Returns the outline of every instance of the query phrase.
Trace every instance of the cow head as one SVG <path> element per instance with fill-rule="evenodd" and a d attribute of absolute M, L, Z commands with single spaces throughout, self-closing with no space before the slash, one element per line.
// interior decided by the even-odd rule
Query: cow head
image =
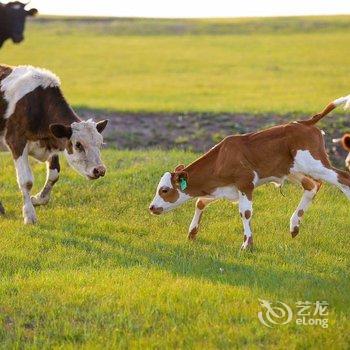
<path fill-rule="evenodd" d="M 158 215 L 162 213 L 168 212 L 187 201 L 187 200 L 191 198 L 186 192 L 187 185 L 188 181 L 188 175 L 186 171 L 184 171 L 184 165 L 179 165 L 173 173 L 166 172 L 161 178 L 156 190 L 156 193 L 149 208 L 152 214 Z"/>
<path fill-rule="evenodd" d="M 25 8 L 27 4 L 16 1 L 14 2 L 10 2 L 6 4 L 2 5 L 0 9 L 2 13 L 1 17 L 3 22 L 2 25 L 2 29 L 4 38 L 11 38 L 14 43 L 21 43 L 24 39 L 24 35 L 25 21 L 27 16 L 33 16 L 37 14 L 39 10 L 32 8 L 34 9 L 26 10 Z"/>
<path fill-rule="evenodd" d="M 100 154 L 100 150 L 103 143 L 103 138 L 101 134 L 105 128 L 108 121 L 106 120 L 96 123 L 90 120 L 87 121 L 75 122 L 68 126 L 61 124 L 50 124 L 50 132 L 58 139 L 66 139 L 66 145 L 65 154 L 69 164 L 74 169 L 81 174 L 91 180 L 96 179 L 105 175 L 106 169 L 102 162 Z"/>
<path fill-rule="evenodd" d="M 337 144 L 341 144 L 344 149 L 349 152 L 349 153 L 345 161 L 346 168 L 347 167 L 350 171 L 350 134 L 348 133 L 341 138 L 339 139 L 333 139 L 333 142 Z"/>

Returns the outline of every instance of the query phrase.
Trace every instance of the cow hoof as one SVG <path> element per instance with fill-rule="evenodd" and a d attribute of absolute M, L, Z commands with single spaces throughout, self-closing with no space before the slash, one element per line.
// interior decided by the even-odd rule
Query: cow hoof
<path fill-rule="evenodd" d="M 24 224 L 28 225 L 33 224 L 35 224 L 37 220 L 36 218 L 36 214 L 33 206 L 29 206 L 29 207 L 24 206 L 23 209 Z"/>
<path fill-rule="evenodd" d="M 241 247 L 241 250 L 246 251 L 251 251 L 253 248 L 253 240 L 252 236 L 248 237 L 244 236 L 244 241 Z"/>
<path fill-rule="evenodd" d="M 33 196 L 31 197 L 31 201 L 34 207 L 35 206 L 40 206 L 45 205 L 49 202 L 49 198 L 45 197 L 44 198 L 39 195 L 35 195 L 37 196 Z"/>
<path fill-rule="evenodd" d="M 298 235 L 299 231 L 299 226 L 295 226 L 291 232 L 292 239 L 293 238 L 294 238 Z"/>
<path fill-rule="evenodd" d="M 28 225 L 32 225 L 36 224 L 37 220 L 36 217 L 25 217 L 24 220 L 24 224 Z"/>
<path fill-rule="evenodd" d="M 192 241 L 196 240 L 197 232 L 198 234 L 198 230 L 196 227 L 194 228 L 189 232 L 188 237 L 189 240 Z"/>
<path fill-rule="evenodd" d="M 5 210 L 1 202 L 0 203 L 0 215 L 4 215 L 5 214 Z"/>

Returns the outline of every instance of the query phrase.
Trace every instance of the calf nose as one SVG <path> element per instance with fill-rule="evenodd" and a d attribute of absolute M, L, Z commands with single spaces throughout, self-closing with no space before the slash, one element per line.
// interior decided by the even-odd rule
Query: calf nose
<path fill-rule="evenodd" d="M 93 174 L 96 178 L 105 176 L 106 170 L 107 169 L 103 166 L 98 166 L 93 169 Z"/>
<path fill-rule="evenodd" d="M 152 213 L 155 209 L 155 206 L 153 205 L 152 204 L 149 208 L 149 209 Z"/>

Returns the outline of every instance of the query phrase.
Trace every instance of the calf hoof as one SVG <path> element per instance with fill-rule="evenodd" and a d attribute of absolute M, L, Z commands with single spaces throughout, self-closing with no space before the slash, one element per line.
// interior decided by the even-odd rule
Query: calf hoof
<path fill-rule="evenodd" d="M 291 234 L 292 238 L 294 238 L 298 235 L 299 231 L 299 226 L 296 226 L 292 229 Z"/>
<path fill-rule="evenodd" d="M 5 210 L 1 202 L 0 203 L 0 215 L 4 215 L 5 214 Z"/>
<path fill-rule="evenodd" d="M 191 241 L 194 241 L 196 238 L 198 232 L 198 228 L 194 227 L 196 228 L 194 228 L 190 231 L 188 235 L 188 239 Z"/>
<path fill-rule="evenodd" d="M 253 238 L 252 236 L 246 237 L 248 236 L 244 236 L 244 241 L 241 247 L 241 250 L 252 250 L 253 248 Z"/>
<path fill-rule="evenodd" d="M 45 205 L 49 202 L 49 198 L 47 197 L 41 197 L 39 193 L 38 195 L 34 196 L 31 197 L 31 201 L 34 206 L 38 206 Z"/>

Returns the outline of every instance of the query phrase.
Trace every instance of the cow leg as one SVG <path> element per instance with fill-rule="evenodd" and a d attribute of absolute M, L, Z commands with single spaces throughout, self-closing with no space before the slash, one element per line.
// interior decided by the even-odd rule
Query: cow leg
<path fill-rule="evenodd" d="M 30 168 L 28 156 L 28 146 L 25 146 L 22 155 L 15 159 L 15 165 L 17 176 L 17 180 L 18 184 L 23 196 L 23 203 L 24 201 L 23 210 L 24 224 L 34 224 L 36 221 L 36 215 L 34 207 L 31 201 L 30 192 L 32 188 L 34 179 Z"/>
<path fill-rule="evenodd" d="M 308 209 L 311 204 L 313 199 L 316 195 L 320 188 L 322 183 L 311 179 L 303 175 L 298 176 L 294 176 L 290 179 L 295 180 L 300 183 L 304 190 L 304 192 L 300 202 L 298 206 L 294 212 L 290 220 L 290 231 L 293 238 L 299 233 L 300 223 L 302 218 L 304 214 Z"/>
<path fill-rule="evenodd" d="M 244 233 L 244 241 L 241 247 L 242 250 L 251 249 L 253 245 L 253 239 L 252 232 L 250 224 L 252 216 L 253 211 L 252 204 L 252 192 L 243 192 L 239 191 L 239 210 L 241 218 L 243 223 Z"/>
<path fill-rule="evenodd" d="M 195 239 L 198 232 L 202 214 L 206 206 L 216 200 L 213 198 L 199 198 L 196 203 L 195 210 L 195 212 L 191 223 L 189 228 L 188 239 L 193 240 Z"/>
<path fill-rule="evenodd" d="M 47 168 L 47 176 L 45 184 L 42 190 L 36 195 L 31 197 L 31 200 L 34 206 L 46 205 L 49 201 L 51 192 L 56 182 L 58 181 L 59 177 L 60 168 L 59 159 L 58 155 L 54 155 L 46 162 Z"/>

